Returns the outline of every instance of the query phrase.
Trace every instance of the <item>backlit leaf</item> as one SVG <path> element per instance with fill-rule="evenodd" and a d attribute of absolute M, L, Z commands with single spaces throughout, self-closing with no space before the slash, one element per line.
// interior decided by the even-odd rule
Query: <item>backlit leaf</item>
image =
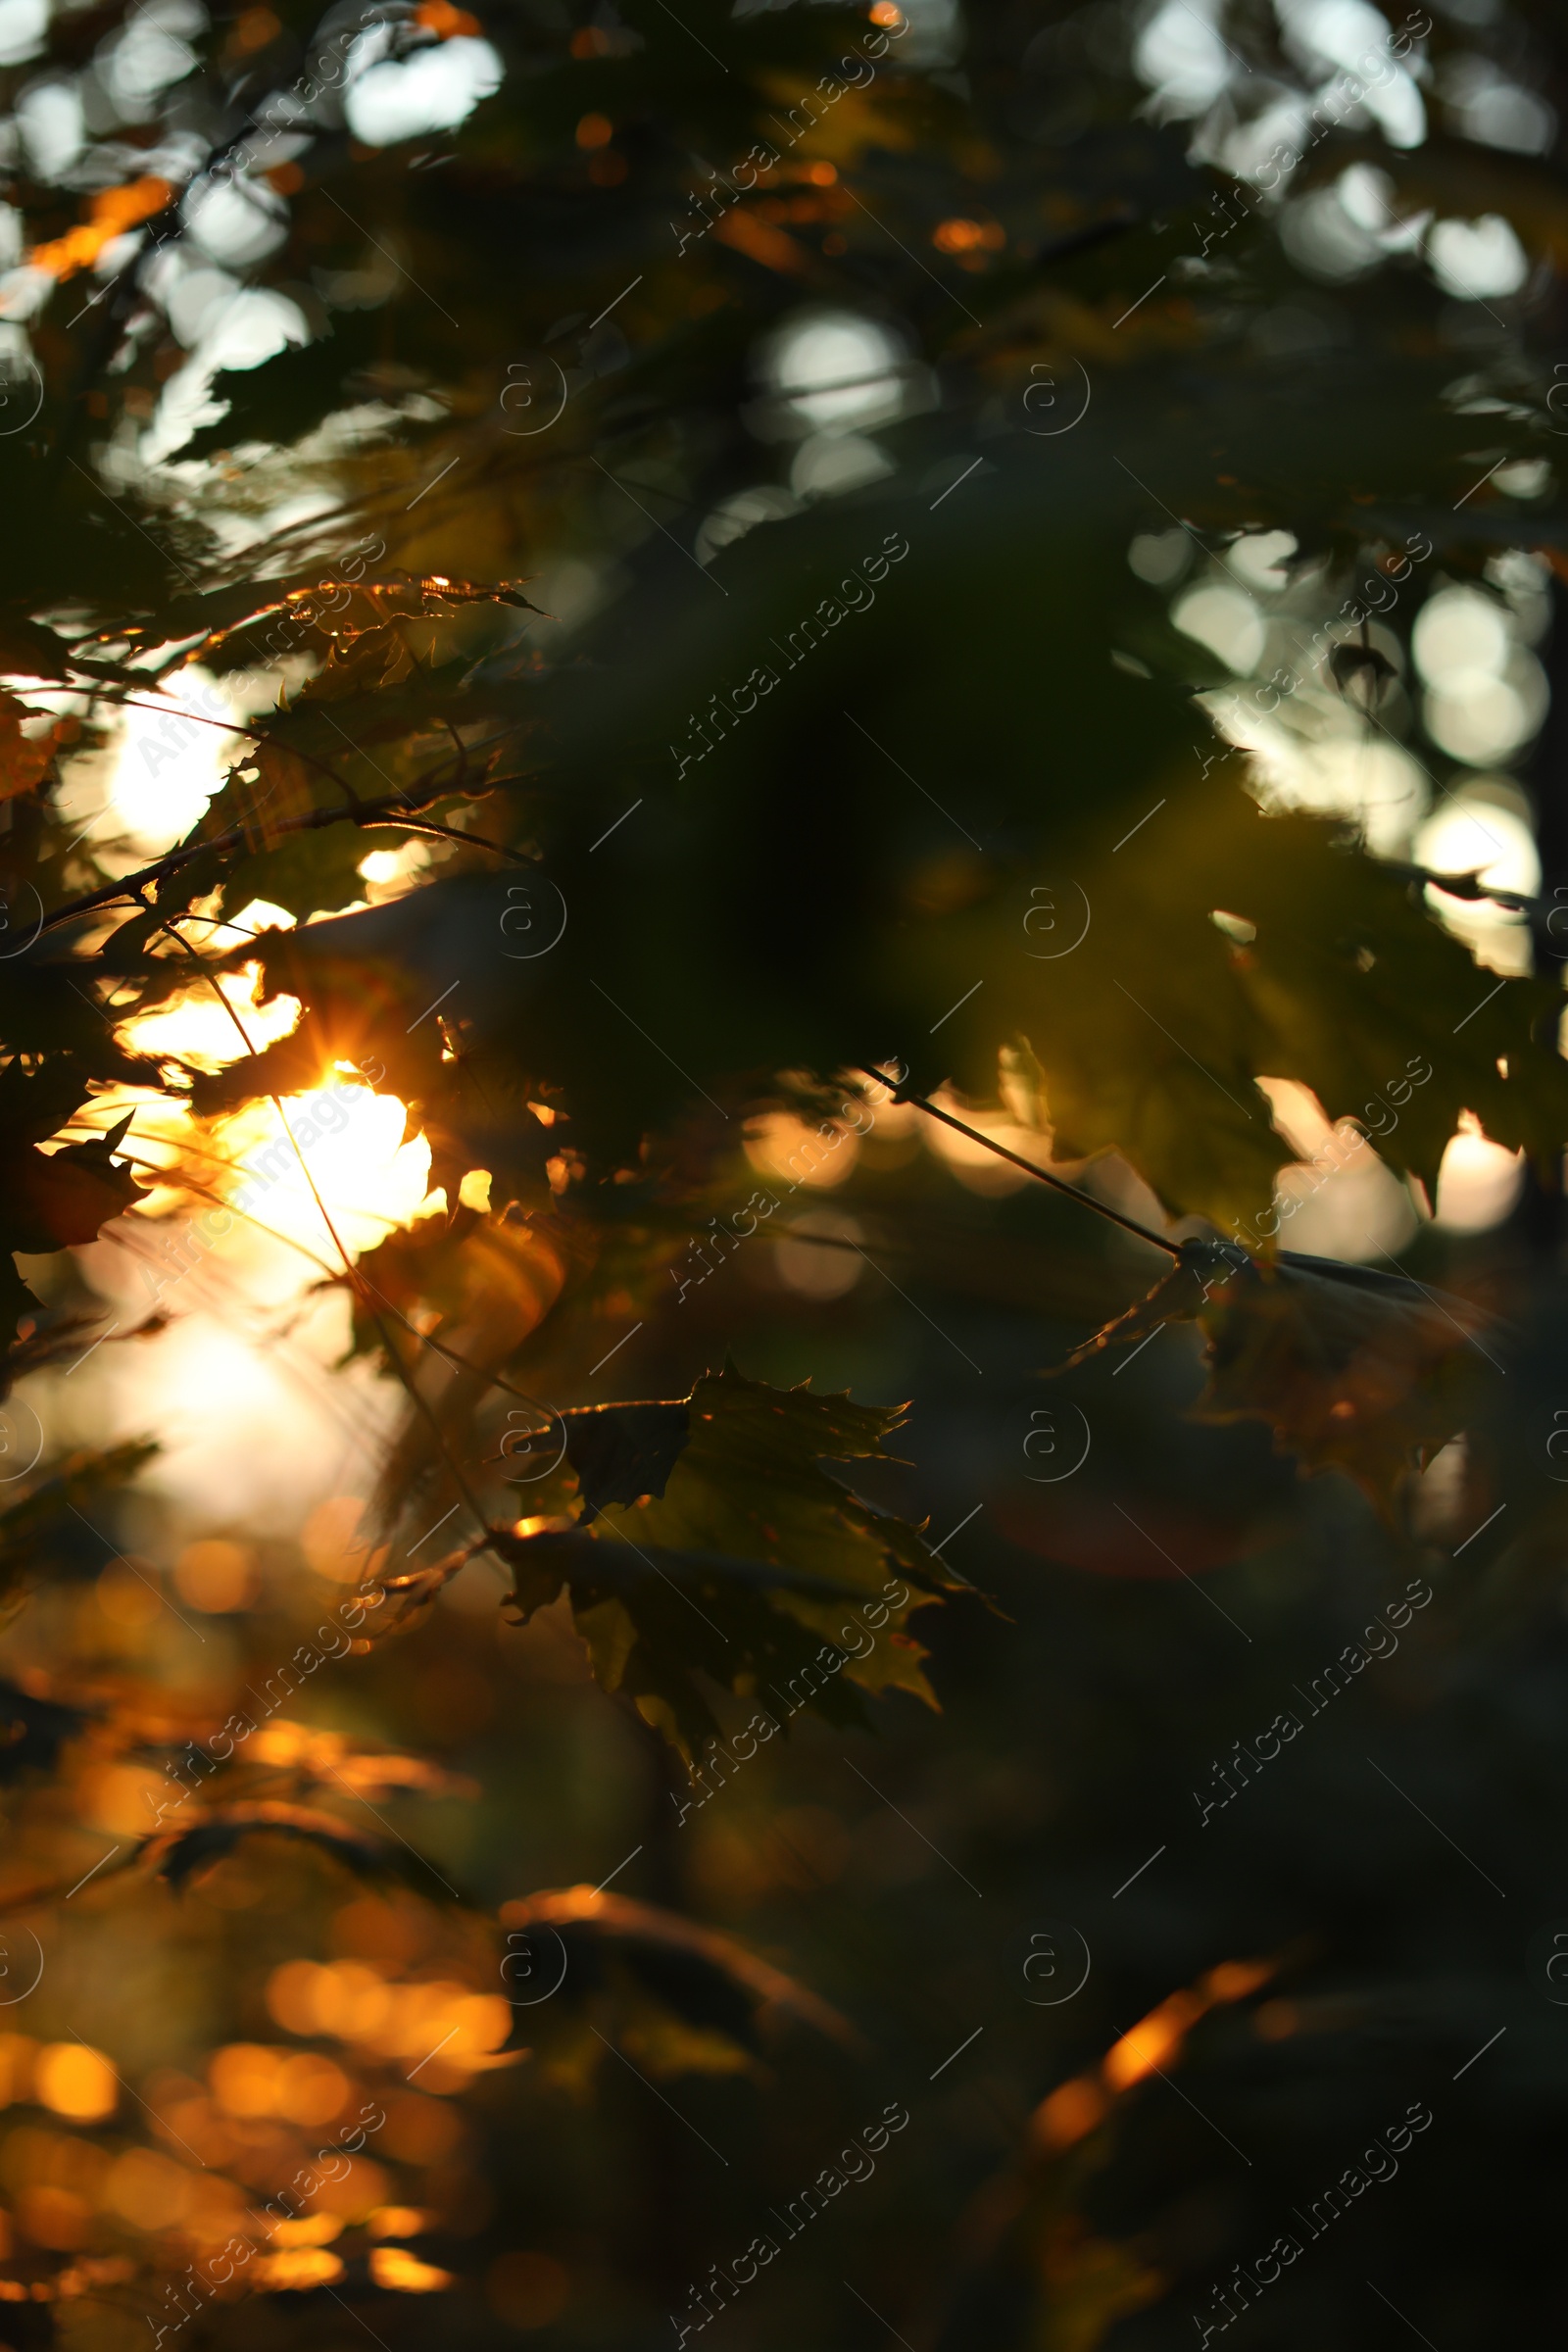
<path fill-rule="evenodd" d="M 1144 1299 L 1096 1335 L 1068 1359 L 1074 1365 L 1113 1345 L 1140 1341 L 1168 1321 L 1197 1320 L 1205 1332 L 1207 1384 L 1192 1414 L 1201 1420 L 1262 1419 L 1272 1427 L 1280 1448 L 1294 1452 L 1308 1469 L 1343 1468 L 1387 1511 L 1404 1475 L 1423 1466 L 1465 1427 L 1501 1368 L 1483 1338 L 1489 1320 L 1467 1302 L 1376 1270 L 1287 1253 L 1261 1264 L 1230 1246 L 1188 1242 L 1176 1266 Z"/>

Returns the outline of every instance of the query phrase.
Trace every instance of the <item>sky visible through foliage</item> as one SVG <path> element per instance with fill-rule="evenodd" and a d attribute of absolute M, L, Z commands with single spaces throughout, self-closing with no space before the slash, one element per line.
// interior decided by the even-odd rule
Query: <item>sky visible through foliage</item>
<path fill-rule="evenodd" d="M 610 2352 L 1163 2352 L 1178 2345 L 1482 2352 L 1561 2329 L 1568 2049 L 1568 48 L 1546 0 L 0 0 L 0 2350 Z"/>

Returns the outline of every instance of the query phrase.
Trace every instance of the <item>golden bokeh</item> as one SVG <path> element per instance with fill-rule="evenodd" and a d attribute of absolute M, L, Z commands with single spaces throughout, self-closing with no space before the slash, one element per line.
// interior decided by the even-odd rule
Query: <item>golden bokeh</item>
<path fill-rule="evenodd" d="M 392 2205 L 377 2209 L 368 2216 L 368 2228 L 371 2236 L 377 2238 L 399 2238 L 418 2235 L 430 2227 L 434 2217 L 424 2209 L 410 2206 Z"/>
<path fill-rule="evenodd" d="M 34 2067 L 34 2091 L 39 2102 L 58 2114 L 77 2122 L 100 2122 L 114 2113 L 119 2102 L 119 2082 L 109 2059 L 83 2042 L 70 2041 L 45 2045 L 37 2054 Z"/>
<path fill-rule="evenodd" d="M 24 2187 L 18 2200 L 18 2220 L 25 2235 L 38 2245 L 54 2251 L 74 2251 L 86 2243 L 92 2228 L 92 2209 L 84 2197 L 73 2190 L 42 2183 Z"/>
<path fill-rule="evenodd" d="M 343 2111 L 353 2087 L 343 2070 L 321 2054 L 291 2052 L 256 2043 L 232 2043 L 217 2051 L 209 2062 L 209 2077 L 215 2098 L 225 2113 L 239 2120 L 273 2116 L 310 2127 L 327 2124 Z"/>
<path fill-rule="evenodd" d="M 299 1541 L 308 1564 L 318 1574 L 336 1583 L 357 1584 L 372 1572 L 385 1550 L 372 1554 L 368 1542 L 358 1532 L 367 1507 L 362 1498 L 339 1494 L 319 1503 L 306 1519 Z"/>
<path fill-rule="evenodd" d="M 259 2118 L 274 2113 L 281 2053 L 264 2045 L 234 2042 L 217 2051 L 209 2061 L 208 2074 L 215 2097 L 225 2113 L 237 2118 Z"/>
<path fill-rule="evenodd" d="M 254 1548 L 222 1539 L 206 1539 L 188 1544 L 177 1558 L 174 1569 L 175 1588 L 186 1601 L 205 1613 L 224 1613 L 247 1608 L 258 1594 L 259 1579 Z"/>
<path fill-rule="evenodd" d="M 387 2204 L 393 2184 L 389 2174 L 383 2166 L 363 2156 L 341 2158 L 345 2170 L 335 2179 L 321 2179 L 310 2191 L 306 2201 L 312 2212 L 340 2216 L 347 2222 L 363 2222 L 374 2208 Z"/>
<path fill-rule="evenodd" d="M 113 1625 L 128 1630 L 142 1630 L 159 1615 L 162 1602 L 156 1584 L 125 1561 L 111 1560 L 101 1572 L 95 1588 L 98 1606 Z"/>
<path fill-rule="evenodd" d="M 271 2233 L 272 2243 L 280 2249 L 329 2245 L 341 2234 L 345 2225 L 341 2216 L 327 2213 L 317 2213 L 274 2224 Z"/>
<path fill-rule="evenodd" d="M 369 2257 L 369 2271 L 372 2284 L 396 2291 L 417 2293 L 437 2291 L 455 2282 L 453 2274 L 423 2262 L 404 2248 L 390 2245 L 372 2247 Z"/>
<path fill-rule="evenodd" d="M 179 2226 L 192 2210 L 194 2181 L 182 2166 L 151 2149 L 133 2148 L 116 2162 L 105 2184 L 104 2203 L 110 2211 L 139 2230 L 152 2231 Z"/>
<path fill-rule="evenodd" d="M 293 2248 L 260 2257 L 252 2266 L 251 2275 L 254 2284 L 265 2289 L 300 2291 L 331 2283 L 342 2277 L 344 2267 L 341 2258 L 320 2248 Z"/>
<path fill-rule="evenodd" d="M 382 2057 L 416 2062 L 428 2071 L 421 2086 L 435 2090 L 457 2087 L 470 2075 L 494 2064 L 512 2027 L 512 2009 L 503 1995 L 474 1992 L 469 1986 L 446 1979 L 394 1984 L 365 1961 L 345 1960 L 329 1964 L 287 1961 L 268 1980 L 267 2004 L 279 2025 L 300 2035 L 329 2035 Z"/>
<path fill-rule="evenodd" d="M 284 2058 L 278 2070 L 274 2093 L 275 2112 L 285 2119 L 306 2126 L 320 2126 L 332 2122 L 345 2108 L 353 2087 L 344 2072 L 324 2056 L 313 2053 L 298 2053 Z"/>

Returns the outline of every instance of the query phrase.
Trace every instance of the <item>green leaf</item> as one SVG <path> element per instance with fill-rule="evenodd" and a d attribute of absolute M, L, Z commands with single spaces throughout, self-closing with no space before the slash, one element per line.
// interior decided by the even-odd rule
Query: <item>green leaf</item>
<path fill-rule="evenodd" d="M 691 1409 L 688 1401 L 641 1403 L 626 1402 L 577 1409 L 562 1417 L 566 1423 L 566 1457 L 579 1484 L 583 1501 L 581 1524 L 585 1527 L 609 1504 L 635 1505 L 646 1497 L 662 1498 L 671 1472 L 691 1439 Z"/>
<path fill-rule="evenodd" d="M 717 1727 L 682 1660 L 696 1657 L 707 1677 L 744 1696 L 759 1695 L 793 1712 L 803 1698 L 835 1721 L 863 1720 L 863 1710 L 845 1683 L 870 1694 L 897 1688 L 936 1705 L 920 1664 L 926 1654 L 906 1631 L 909 1615 L 932 1598 L 931 1586 L 953 1582 L 912 1527 L 858 1500 L 825 1471 L 821 1462 L 891 1458 L 883 1441 L 903 1423 L 903 1409 L 872 1407 L 750 1381 L 731 1366 L 699 1382 L 688 1400 L 690 1433 L 660 1495 L 599 1509 L 587 1531 L 596 1547 L 566 1579 L 590 1605 L 613 1598 L 637 1631 L 617 1679 L 648 1716 L 684 1747 Z M 914 1597 L 900 1575 L 927 1590 Z M 858 1622 L 867 1603 L 877 1623 Z"/>
<path fill-rule="evenodd" d="M 908 1523 L 859 1500 L 822 1467 L 823 1461 L 891 1460 L 884 1442 L 903 1422 L 903 1411 L 750 1382 L 732 1366 L 700 1380 L 687 1400 L 584 1409 L 558 1416 L 566 1430 L 557 1479 L 530 1487 L 536 1520 L 580 1493 L 580 1514 L 520 1533 L 492 1527 L 487 1543 L 514 1570 L 513 1607 L 523 1622 L 566 1591 L 601 1683 L 624 1690 L 686 1756 L 719 1729 L 703 1682 L 756 1702 L 778 1730 L 806 1705 L 841 1724 L 867 1721 L 862 1697 L 897 1689 L 937 1705 L 921 1666 L 926 1653 L 907 1631 L 909 1616 L 957 1584 Z M 387 1580 L 402 1620 L 428 1601 L 469 1553 L 461 1551 L 439 1566 Z"/>

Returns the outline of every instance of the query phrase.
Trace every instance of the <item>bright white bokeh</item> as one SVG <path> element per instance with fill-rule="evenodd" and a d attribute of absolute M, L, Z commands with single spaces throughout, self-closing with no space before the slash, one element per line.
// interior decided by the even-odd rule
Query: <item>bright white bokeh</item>
<path fill-rule="evenodd" d="M 1224 89 L 1232 74 L 1232 59 L 1212 20 L 1212 9 L 1207 0 L 1165 0 L 1138 36 L 1133 55 L 1134 70 L 1154 92 L 1155 112 L 1168 117 L 1185 117 L 1202 112 Z"/>
<path fill-rule="evenodd" d="M 1491 1229 L 1508 1215 L 1519 1198 L 1526 1176 L 1524 1152 L 1512 1152 L 1485 1137 L 1469 1114 L 1462 1114 L 1461 1127 L 1446 1149 L 1439 1175 L 1435 1222 L 1452 1232 L 1475 1233 Z"/>
<path fill-rule="evenodd" d="M 1474 872 L 1484 884 L 1529 897 L 1540 887 L 1540 862 L 1532 829 L 1511 778 L 1478 778 L 1473 787 L 1446 796 L 1417 835 L 1412 850 L 1413 860 L 1431 871 L 1455 875 Z M 1462 899 L 1429 885 L 1426 899 L 1448 930 L 1463 941 L 1486 968 L 1515 975 L 1530 971 L 1533 954 L 1525 915 L 1487 900 Z"/>
<path fill-rule="evenodd" d="M 1513 645 L 1506 612 L 1496 599 L 1467 586 L 1450 586 L 1428 598 L 1416 618 L 1411 635 L 1412 655 L 1418 671 L 1428 684 L 1440 684 L 1456 670 L 1475 670 L 1500 675 Z"/>
<path fill-rule="evenodd" d="M 36 1376 L 20 1390 L 62 1446 L 105 1446 L 157 1433 L 162 1450 L 139 1482 L 198 1525 L 243 1525 L 257 1535 L 293 1533 L 316 1502 L 356 1483 L 367 1492 L 402 1402 L 402 1393 L 361 1364 L 335 1368 L 348 1340 L 348 1300 L 340 1295 L 304 1302 L 281 1336 L 271 1337 L 274 1314 L 264 1315 L 215 1267 L 170 1295 L 179 1311 L 160 1334 L 122 1347 L 105 1346 L 69 1382 L 62 1373 Z M 144 1320 L 152 1299 L 139 1265 L 123 1252 L 96 1245 L 93 1269 L 129 1322 Z M 194 1305 L 198 1279 L 209 1303 Z"/>
<path fill-rule="evenodd" d="M 1305 1254 L 1333 1257 L 1355 1263 L 1375 1261 L 1400 1248 L 1416 1230 L 1418 1215 L 1410 1193 L 1348 1116 L 1331 1124 L 1314 1093 L 1298 1081 L 1262 1077 L 1256 1083 L 1272 1103 L 1274 1124 L 1299 1158 L 1280 1171 L 1271 1211 L 1278 1218 L 1278 1248 Z M 1244 1232 L 1242 1239 L 1254 1247 L 1256 1242 Z"/>
<path fill-rule="evenodd" d="M 1529 274 L 1528 257 L 1509 221 L 1498 214 L 1490 214 L 1473 220 L 1448 219 L 1436 222 L 1427 236 L 1427 260 L 1442 288 L 1457 299 L 1476 302 L 1506 297 L 1522 289 Z"/>
<path fill-rule="evenodd" d="M 1426 134 L 1425 108 L 1413 77 L 1391 51 L 1392 26 L 1388 19 L 1365 0 L 1282 0 L 1278 8 L 1287 46 L 1306 74 L 1316 77 L 1335 68 L 1316 96 L 1334 109 L 1333 118 L 1353 121 L 1357 114 L 1371 115 L 1392 146 L 1408 149 L 1420 145 Z M 1345 106 L 1341 74 L 1352 75 L 1362 88 L 1355 108 Z"/>
<path fill-rule="evenodd" d="M 1349 166 L 1339 175 L 1334 191 L 1345 214 L 1356 227 L 1374 238 L 1385 255 L 1415 250 L 1419 246 L 1431 217 L 1429 210 L 1406 215 L 1396 211 L 1397 185 L 1390 174 L 1368 162 Z"/>
<path fill-rule="evenodd" d="M 174 274 L 165 297 L 166 312 L 176 340 L 188 350 L 195 348 L 204 334 L 212 331 L 241 289 L 240 281 L 226 270 L 216 267 L 192 266 L 187 256 L 184 267 Z"/>
<path fill-rule="evenodd" d="M 1288 560 L 1297 553 L 1298 542 L 1294 533 L 1282 528 L 1245 533 L 1231 544 L 1224 557 L 1228 568 L 1240 576 L 1249 588 L 1265 593 L 1282 589 L 1289 583 Z"/>
<path fill-rule="evenodd" d="M 1423 770 L 1408 754 L 1391 740 L 1347 732 L 1307 737 L 1275 724 L 1250 724 L 1248 734 L 1253 748 L 1252 780 L 1259 797 L 1270 809 L 1300 809 L 1353 820 L 1373 854 L 1388 857 L 1403 855 L 1427 807 L 1429 787 Z"/>
<path fill-rule="evenodd" d="M 1429 736 L 1450 757 L 1473 766 L 1488 766 L 1511 758 L 1536 735 L 1545 714 L 1548 693 L 1544 674 L 1535 657 L 1522 648 L 1512 654 L 1503 676 L 1494 676 L 1479 671 L 1457 671 L 1447 687 L 1431 689 L 1423 700 L 1423 718 Z"/>
<path fill-rule="evenodd" d="M 120 707 L 106 748 L 66 762 L 62 807 L 95 842 L 122 841 L 139 857 L 155 857 L 183 839 L 204 813 L 244 741 L 223 722 L 245 715 L 233 698 L 234 687 L 193 666 L 176 670 L 162 688 L 150 677 L 134 703 Z M 100 721 L 108 717 L 111 706 L 100 706 Z"/>
<path fill-rule="evenodd" d="M 195 54 L 183 36 L 197 34 L 207 24 L 206 12 L 192 0 L 142 0 L 122 26 L 100 45 L 97 66 L 121 118 L 128 122 L 151 120 L 162 92 L 187 75 L 196 64 Z"/>
<path fill-rule="evenodd" d="M 225 407 L 212 396 L 212 379 L 222 368 L 250 368 L 291 345 L 303 344 L 310 338 L 301 308 L 288 297 L 269 288 L 243 287 L 226 299 L 215 288 L 209 309 L 201 315 L 198 340 L 187 363 L 165 385 L 154 419 L 142 438 L 140 453 L 143 464 L 154 466 L 173 457 L 201 425 L 220 419 Z"/>
<path fill-rule="evenodd" d="M 26 61 L 39 50 L 49 20 L 48 0 L 0 0 L 0 66 L 11 67 Z"/>
<path fill-rule="evenodd" d="M 1308 109 L 1303 96 L 1294 93 L 1276 95 L 1271 103 L 1246 121 L 1224 130 L 1216 142 L 1215 158 L 1241 179 L 1256 182 L 1267 176 L 1271 192 L 1288 184 L 1293 167 L 1287 168 L 1286 157 L 1292 154 L 1299 157 L 1309 145 Z"/>
<path fill-rule="evenodd" d="M 1277 9 L 1286 48 L 1308 70 L 1330 65 L 1359 75 L 1362 62 L 1371 52 L 1384 53 L 1391 31 L 1389 21 L 1367 0 L 1278 0 Z"/>
<path fill-rule="evenodd" d="M 1537 733 L 1545 715 L 1550 694 L 1543 666 L 1519 640 L 1518 624 L 1506 606 L 1474 587 L 1455 585 L 1439 590 L 1423 607 L 1412 631 L 1412 658 L 1428 688 L 1423 703 L 1423 720 L 1432 739 L 1451 757 L 1472 765 L 1489 766 L 1509 758 Z"/>
<path fill-rule="evenodd" d="M 798 427 L 812 432 L 848 432 L 895 417 L 904 406 L 903 365 L 906 356 L 902 342 L 882 323 L 849 311 L 820 311 L 789 319 L 762 347 L 764 378 Z"/>
<path fill-rule="evenodd" d="M 1480 793 L 1459 793 L 1446 795 L 1418 833 L 1415 844 L 1416 861 L 1434 872 L 1453 874 L 1475 873 L 1484 884 L 1529 896 L 1539 889 L 1541 878 L 1539 853 L 1529 824 L 1521 813 Z"/>
<path fill-rule="evenodd" d="M 81 98 L 75 82 L 52 80 L 33 84 L 19 100 L 14 113 L 23 147 L 35 178 L 43 182 L 55 182 L 79 154 L 87 136 Z"/>
<path fill-rule="evenodd" d="M 344 110 L 350 131 L 368 146 L 386 146 L 440 130 L 454 128 L 502 84 L 504 70 L 500 56 L 488 41 L 460 34 L 400 61 L 381 59 L 354 72 L 355 51 L 351 51 Z"/>
<path fill-rule="evenodd" d="M 1216 655 L 1237 674 L 1250 673 L 1262 655 L 1266 635 L 1264 622 L 1251 598 L 1242 588 L 1222 582 L 1214 582 L 1190 589 L 1171 607 L 1172 625 Z"/>
<path fill-rule="evenodd" d="M 71 1375 L 60 1369 L 24 1383 L 26 1398 L 62 1448 L 108 1446 L 155 1431 L 162 1450 L 142 1481 L 198 1523 L 252 1525 L 259 1533 L 291 1532 L 325 1494 L 368 1491 L 404 1400 L 401 1389 L 361 1362 L 338 1369 L 349 1336 L 349 1300 L 343 1292 L 318 1293 L 322 1274 L 342 1266 L 338 1242 L 352 1259 L 415 1218 L 428 1198 L 429 1147 L 421 1135 L 404 1142 L 405 1106 L 393 1097 L 374 1095 L 346 1071 L 324 1071 L 321 1086 L 284 1101 L 288 1133 L 270 1102 L 255 1102 L 204 1128 L 169 1102 L 99 1100 L 91 1123 L 102 1128 L 137 1102 L 126 1148 L 166 1168 L 182 1162 L 221 1200 L 247 1207 L 121 1217 L 76 1256 L 108 1306 L 108 1321 L 131 1330 L 159 1311 L 168 1327 L 130 1345 L 103 1345 Z M 186 1045 L 198 1050 L 212 1036 L 193 999 L 185 1005 Z M 173 1209 L 184 1196 L 163 1187 L 146 1196 L 149 1210 Z"/>
<path fill-rule="evenodd" d="M 1385 257 L 1380 236 L 1350 215 L 1338 188 L 1324 186 L 1286 206 L 1280 218 L 1280 236 L 1287 255 L 1304 274 L 1329 283 L 1348 281 L 1373 270 Z"/>
<path fill-rule="evenodd" d="M 288 233 L 287 204 L 265 179 L 237 175 L 232 178 L 200 178 L 181 205 L 188 236 L 194 246 L 217 263 L 239 269 L 249 268 L 284 243 Z"/>

